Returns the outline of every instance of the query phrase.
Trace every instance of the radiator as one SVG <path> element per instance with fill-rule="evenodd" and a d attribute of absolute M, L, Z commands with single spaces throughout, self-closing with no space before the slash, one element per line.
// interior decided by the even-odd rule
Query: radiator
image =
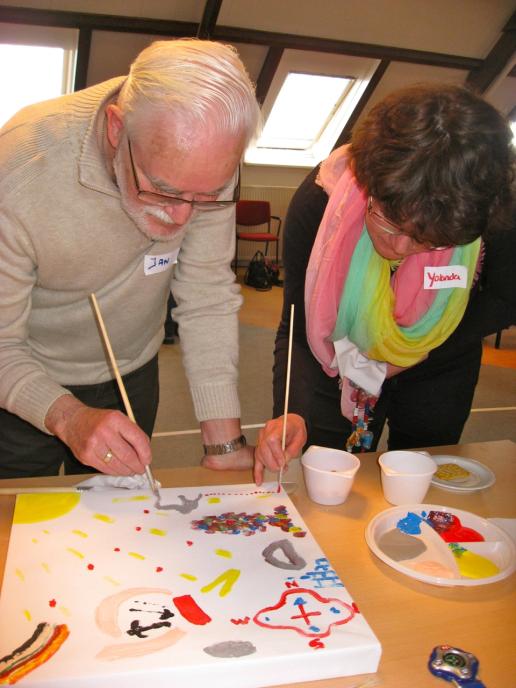
<path fill-rule="evenodd" d="M 289 203 L 296 189 L 295 187 L 276 187 L 254 186 L 242 186 L 240 197 L 243 200 L 266 200 L 270 202 L 271 208 L 271 214 L 279 217 L 284 221 Z M 239 241 L 239 265 L 243 265 L 247 264 L 257 250 L 264 250 L 264 244 L 262 243 Z M 275 257 L 275 247 L 269 243 L 269 257 Z M 279 254 L 281 263 L 282 249 L 282 242 L 283 226 L 280 235 Z M 272 225 L 274 231 L 277 222 L 273 220 Z"/>

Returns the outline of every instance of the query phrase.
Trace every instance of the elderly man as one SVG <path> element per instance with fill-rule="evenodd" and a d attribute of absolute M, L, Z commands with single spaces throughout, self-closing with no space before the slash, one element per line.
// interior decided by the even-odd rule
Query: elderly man
<path fill-rule="evenodd" d="M 63 463 L 68 474 L 95 470 L 118 475 L 142 473 L 151 460 L 150 438 L 158 405 L 158 350 L 162 341 L 167 297 L 172 286 L 186 372 L 205 447 L 205 466 L 242 468 L 252 463 L 252 451 L 241 434 L 237 391 L 238 333 L 237 312 L 242 301 L 230 265 L 234 249 L 234 202 L 238 196 L 239 162 L 259 123 L 259 111 L 250 80 L 234 49 L 216 42 L 182 39 L 153 43 L 136 58 L 127 77 L 116 78 L 71 95 L 23 109 L 0 130 L 0 278 L 2 286 L 0 334 L 0 478 L 56 474 Z M 96 296 L 138 425 L 127 418 L 108 364 L 89 298 L 93 292 Z"/>

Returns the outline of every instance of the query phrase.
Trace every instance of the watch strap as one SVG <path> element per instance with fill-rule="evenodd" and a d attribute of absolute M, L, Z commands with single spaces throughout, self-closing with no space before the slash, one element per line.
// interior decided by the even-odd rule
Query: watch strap
<path fill-rule="evenodd" d="M 207 455 L 223 455 L 235 452 L 246 446 L 247 442 L 245 435 L 242 434 L 238 437 L 223 443 L 206 445 L 203 444 L 204 454 Z"/>

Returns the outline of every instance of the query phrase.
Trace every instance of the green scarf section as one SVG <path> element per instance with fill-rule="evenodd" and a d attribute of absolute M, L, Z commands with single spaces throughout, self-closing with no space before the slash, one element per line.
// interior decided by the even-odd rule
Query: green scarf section
<path fill-rule="evenodd" d="M 410 260 L 425 254 L 410 256 L 404 260 L 392 278 L 391 273 L 391 262 L 376 253 L 365 226 L 352 256 L 340 302 L 336 324 L 332 336 L 333 342 L 347 336 L 369 358 L 405 367 L 413 365 L 448 338 L 458 325 L 466 308 L 478 261 L 481 244 L 480 238 L 467 245 L 454 247 L 449 265 L 461 265 L 467 268 L 467 288 L 450 287 L 435 290 L 431 304 L 421 312 L 415 321 L 408 326 L 399 326 L 394 317 L 395 297 L 399 290 L 408 289 L 414 292 L 414 297 L 423 290 L 423 270 L 421 261 Z"/>

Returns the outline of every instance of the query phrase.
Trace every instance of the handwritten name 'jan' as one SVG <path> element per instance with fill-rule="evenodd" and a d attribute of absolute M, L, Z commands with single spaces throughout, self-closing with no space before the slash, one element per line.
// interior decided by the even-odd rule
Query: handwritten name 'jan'
<path fill-rule="evenodd" d="M 467 268 L 464 266 L 456 266 L 424 267 L 424 289 L 432 290 L 446 288 L 467 288 Z"/>

